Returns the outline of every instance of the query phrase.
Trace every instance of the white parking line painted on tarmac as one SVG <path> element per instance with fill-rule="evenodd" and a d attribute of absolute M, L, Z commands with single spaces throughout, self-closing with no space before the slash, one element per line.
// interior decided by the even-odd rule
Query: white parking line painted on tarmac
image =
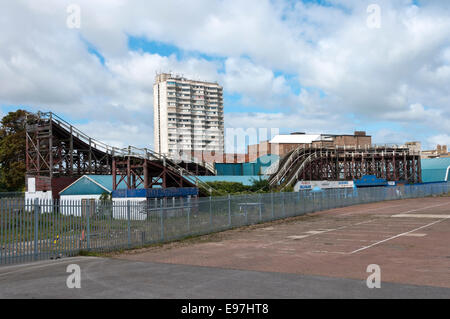
<path fill-rule="evenodd" d="M 328 233 L 334 231 L 338 231 L 350 227 L 369 223 L 375 220 L 376 219 L 372 219 L 372 220 L 365 221 L 349 225 L 347 225 L 333 229 L 317 231 L 313 231 L 313 233 L 310 232 L 312 231 L 303 232 L 307 234 L 304 238 L 308 238 L 314 236 L 323 234 Z M 257 247 L 259 248 L 266 248 L 273 245 L 282 243 L 286 241 L 285 238 L 284 240 L 279 240 L 268 244 L 264 244 Z"/>
<path fill-rule="evenodd" d="M 404 236 L 408 234 L 412 233 L 416 231 L 433 225 L 441 222 L 445 220 L 446 219 L 441 219 L 425 225 L 412 230 L 404 233 L 402 233 L 380 241 L 370 245 L 363 247 L 351 252 L 350 254 L 353 254 L 362 251 L 380 244 L 399 237 Z"/>
<path fill-rule="evenodd" d="M 450 215 L 446 214 L 396 214 L 398 215 L 393 215 L 390 217 L 403 218 L 428 218 L 439 219 L 444 218 L 442 219 L 450 218 Z"/>
<path fill-rule="evenodd" d="M 318 230 L 314 230 L 312 231 L 308 231 L 304 233 L 314 235 L 316 234 L 319 234 L 327 232 L 327 231 Z M 333 230 L 335 230 L 334 228 Z"/>
<path fill-rule="evenodd" d="M 305 238 L 310 236 L 307 235 L 297 236 L 293 235 L 295 236 L 290 236 L 286 237 L 289 239 L 293 239 L 295 240 Z"/>
<path fill-rule="evenodd" d="M 336 251 L 330 251 L 318 250 L 316 251 L 311 251 L 311 253 L 319 253 L 334 254 L 344 254 L 344 255 L 348 253 L 344 252 Z"/>

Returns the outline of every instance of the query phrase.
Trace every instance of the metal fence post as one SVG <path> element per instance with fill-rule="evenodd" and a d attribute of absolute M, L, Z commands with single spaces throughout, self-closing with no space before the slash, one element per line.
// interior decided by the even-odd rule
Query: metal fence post
<path fill-rule="evenodd" d="M 316 203 L 315 205 L 316 199 L 315 192 L 312 192 L 312 212 L 313 212 L 317 211 L 315 210 L 316 208 Z"/>
<path fill-rule="evenodd" d="M 212 198 L 210 195 L 209 200 L 209 206 L 210 222 L 210 226 L 212 229 Z"/>
<path fill-rule="evenodd" d="M 130 200 L 127 200 L 127 218 L 128 224 L 127 222 L 128 239 L 128 246 L 130 249 L 131 245 L 131 213 Z"/>
<path fill-rule="evenodd" d="M 35 198 L 34 203 L 34 259 L 37 260 L 38 258 L 38 235 L 39 211 L 39 199 L 37 198 Z"/>
<path fill-rule="evenodd" d="M 164 216 L 163 205 L 163 201 L 161 198 L 160 218 L 160 222 L 161 234 L 161 241 L 164 241 Z"/>
<path fill-rule="evenodd" d="M 306 200 L 305 191 L 302 191 L 302 195 L 303 207 L 303 214 L 306 214 Z M 300 194 L 300 189 L 299 192 Z"/>
<path fill-rule="evenodd" d="M 282 202 L 283 206 L 282 204 L 283 208 L 283 217 L 287 216 L 286 215 L 285 208 L 285 195 L 283 191 L 282 194 Z"/>
<path fill-rule="evenodd" d="M 271 192 L 271 214 L 273 220 L 274 218 L 274 194 L 275 193 Z"/>
<path fill-rule="evenodd" d="M 261 223 L 262 221 L 262 196 L 263 195 L 259 194 L 259 219 Z"/>
<path fill-rule="evenodd" d="M 187 228 L 189 234 L 190 232 L 190 215 L 191 207 L 190 209 L 191 205 L 191 197 L 190 194 L 187 198 L 187 207 L 188 205 L 187 214 Z"/>
<path fill-rule="evenodd" d="M 87 206 L 86 211 L 86 219 L 87 237 L 87 249 L 90 250 L 90 214 L 91 210 L 90 205 L 90 200 L 88 200 L 86 206 Z"/>
<path fill-rule="evenodd" d="M 320 192 L 320 211 L 326 210 L 324 208 L 324 200 L 325 190 L 322 190 L 321 194 Z M 341 199 L 340 200 L 341 202 Z"/>
<path fill-rule="evenodd" d="M 246 225 L 248 225 L 248 217 L 247 210 L 247 206 L 248 205 L 244 204 L 245 219 Z"/>
<path fill-rule="evenodd" d="M 229 193 L 228 195 L 228 221 L 230 228 L 231 226 L 231 197 Z"/>

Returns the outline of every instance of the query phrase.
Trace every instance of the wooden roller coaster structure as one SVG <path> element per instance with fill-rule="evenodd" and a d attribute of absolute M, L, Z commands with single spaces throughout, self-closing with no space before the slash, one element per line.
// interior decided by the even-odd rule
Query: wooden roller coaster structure
<path fill-rule="evenodd" d="M 132 147 L 122 148 L 113 147 L 92 138 L 51 112 L 44 113 L 40 112 L 29 118 L 26 130 L 26 178 L 35 177 L 37 191 L 52 191 L 55 199 L 59 192 L 80 177 L 87 174 L 98 175 L 112 175 L 114 191 L 123 183 L 128 189 L 160 187 L 199 187 L 200 192 L 204 194 L 209 193 L 209 186 L 199 180 L 196 176 L 203 175 L 215 175 L 214 167 L 210 164 L 193 161 L 175 161 L 153 151 L 149 149 Z"/>
<path fill-rule="evenodd" d="M 394 181 L 408 183 L 421 183 L 421 166 L 420 153 L 413 151 L 406 147 L 392 146 L 375 146 L 362 148 L 357 146 L 342 146 L 326 147 L 320 146 L 316 147 L 303 145 L 285 155 L 276 165 L 278 166 L 275 173 L 270 176 L 269 182 L 272 187 L 276 187 L 283 189 L 289 186 L 293 186 L 299 181 L 348 181 L 359 179 L 365 175 L 375 175 L 388 181 Z"/>

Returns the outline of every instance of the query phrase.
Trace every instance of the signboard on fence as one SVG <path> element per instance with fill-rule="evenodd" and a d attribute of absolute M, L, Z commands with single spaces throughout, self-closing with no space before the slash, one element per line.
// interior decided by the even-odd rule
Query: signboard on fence
<path fill-rule="evenodd" d="M 311 190 L 317 187 L 324 189 L 346 188 L 353 188 L 354 186 L 354 182 L 352 181 L 300 181 L 294 186 L 294 191 L 305 190 Z"/>

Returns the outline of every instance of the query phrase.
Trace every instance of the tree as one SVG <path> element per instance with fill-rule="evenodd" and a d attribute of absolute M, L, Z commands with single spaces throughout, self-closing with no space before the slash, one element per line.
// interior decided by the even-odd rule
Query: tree
<path fill-rule="evenodd" d="M 99 199 L 99 202 L 97 206 L 97 214 L 101 217 L 112 217 L 112 207 L 113 203 L 111 194 L 107 192 L 103 192 L 105 193 L 102 193 Z"/>
<path fill-rule="evenodd" d="M 24 110 L 18 110 L 14 112 L 10 112 L 1 120 L 0 133 L 0 191 L 24 191 L 25 185 L 26 162 L 25 158 L 26 148 L 26 129 L 27 117 L 30 121 L 33 116 L 32 114 Z"/>
<path fill-rule="evenodd" d="M 103 192 L 100 197 L 99 200 L 102 202 L 108 202 L 112 200 L 112 198 L 111 194 L 107 192 Z"/>
<path fill-rule="evenodd" d="M 241 183 L 237 182 L 215 181 L 217 182 L 207 182 L 208 185 L 213 189 L 212 196 L 223 196 L 229 194 L 236 194 L 245 193 L 249 191 L 249 186 L 246 186 Z"/>
<path fill-rule="evenodd" d="M 271 189 L 269 181 L 266 179 L 262 179 L 261 177 L 258 179 L 254 179 L 252 180 L 252 184 L 250 188 L 250 191 L 255 192 L 270 192 Z"/>
<path fill-rule="evenodd" d="M 243 184 L 239 182 L 228 182 L 224 181 L 208 182 L 206 183 L 213 189 L 211 196 L 223 196 L 229 194 L 240 194 L 263 193 L 268 193 L 266 192 L 277 191 L 271 189 L 270 185 L 268 180 L 261 178 L 252 180 L 252 185 L 248 186 Z"/>

